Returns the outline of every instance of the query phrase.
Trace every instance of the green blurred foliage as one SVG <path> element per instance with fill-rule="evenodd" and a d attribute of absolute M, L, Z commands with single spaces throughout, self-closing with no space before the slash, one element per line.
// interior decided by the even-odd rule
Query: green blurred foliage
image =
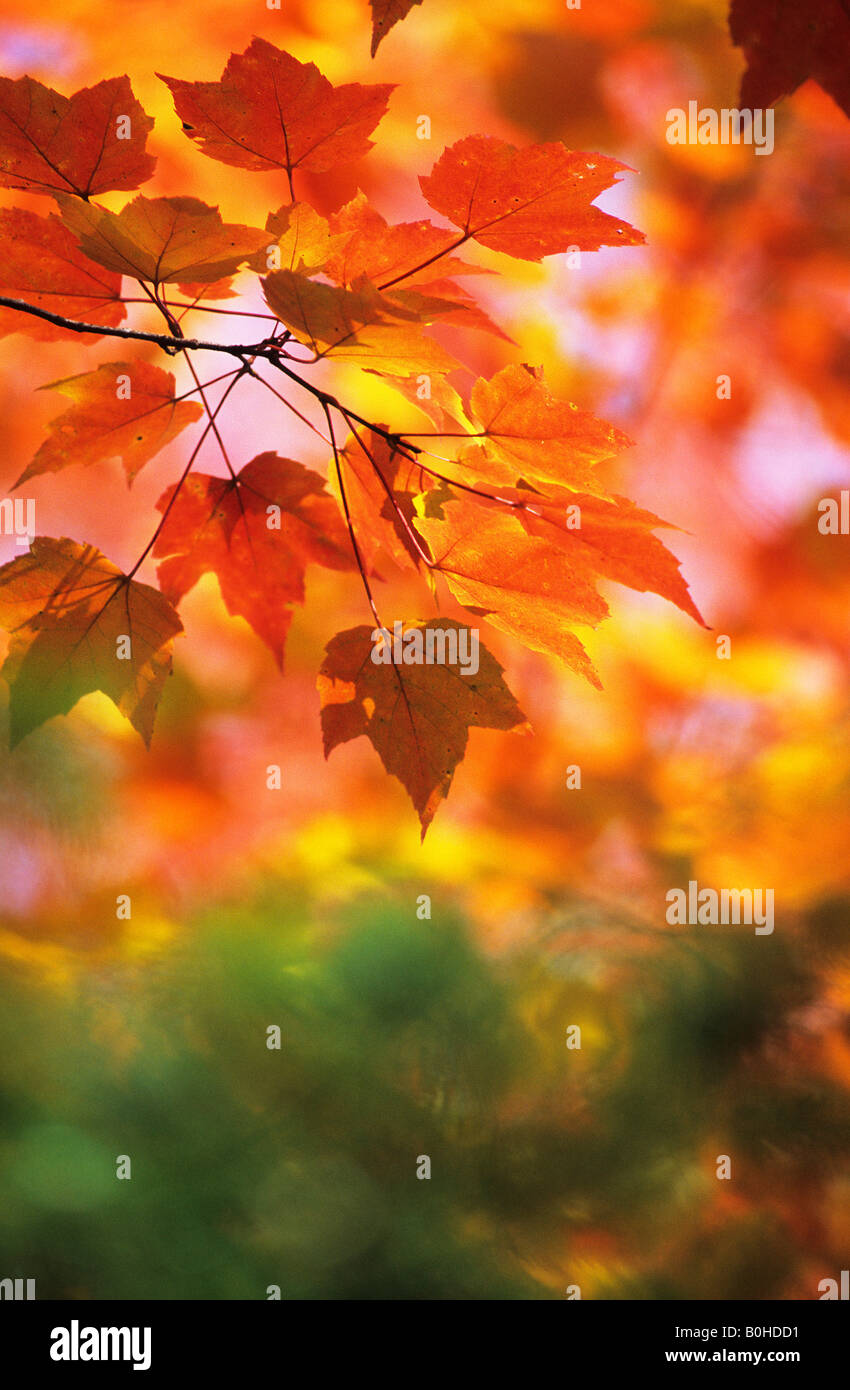
<path fill-rule="evenodd" d="M 839 1169 L 850 1149 L 850 1113 L 845 1092 L 760 1061 L 815 989 L 811 956 L 775 938 L 714 937 L 709 951 L 694 932 L 650 934 L 616 921 L 601 922 L 597 946 L 589 943 L 586 921 L 568 913 L 538 926 L 546 950 L 519 948 L 496 960 L 479 951 L 461 920 L 416 921 L 410 899 L 365 898 L 333 919 L 306 896 L 267 882 L 247 904 L 212 908 L 153 960 L 87 970 L 71 988 L 48 989 L 21 972 L 7 971 L 0 1035 L 0 1190 L 0 1244 L 4 1274 L 36 1277 L 39 1298 L 263 1299 L 273 1283 L 285 1299 L 515 1299 L 563 1297 L 567 1281 L 594 1297 L 747 1298 L 790 1296 L 814 1252 L 827 1272 L 838 1255 L 823 1234 L 812 1246 L 765 1196 L 816 1155 Z M 713 1159 L 720 1152 L 734 1153 L 733 1184 L 716 1181 Z M 566 1049 L 565 1028 L 583 1026 L 582 1051 Z M 115 1177 L 119 1154 L 132 1158 L 132 1180 Z M 432 1159 L 431 1181 L 415 1176 L 419 1155 Z M 281 1027 L 281 1050 L 265 1046 L 270 1024 Z M 742 1206 L 717 1205 L 733 1186 Z"/>

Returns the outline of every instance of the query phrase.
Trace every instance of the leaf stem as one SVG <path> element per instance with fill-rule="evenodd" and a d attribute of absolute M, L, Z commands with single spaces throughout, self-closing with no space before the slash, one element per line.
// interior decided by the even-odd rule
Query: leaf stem
<path fill-rule="evenodd" d="M 291 402 L 277 390 L 274 386 L 251 367 L 249 367 L 249 375 L 263 385 L 326 445 L 331 448 L 331 440 L 325 437 L 312 421 Z"/>
<path fill-rule="evenodd" d="M 234 470 L 225 445 L 215 420 L 215 413 L 211 411 L 206 395 L 190 355 L 186 355 L 185 362 L 192 376 L 220 450 L 223 459 L 232 479 L 236 482 L 236 474 Z M 245 375 L 243 371 L 237 375 Z"/>
<path fill-rule="evenodd" d="M 132 579 L 153 547 L 161 532 L 176 500 L 191 470 L 203 444 L 213 425 L 214 417 L 221 409 L 233 388 L 245 371 L 241 368 L 234 376 L 216 406 L 200 437 L 197 442 L 164 510 L 163 514 L 149 542 L 133 567 L 126 576 L 127 581 Z"/>
<path fill-rule="evenodd" d="M 269 314 L 220 308 L 203 304 L 196 301 L 189 303 L 179 301 L 169 300 L 171 309 L 180 309 L 186 311 L 196 311 L 247 318 L 269 320 L 273 322 L 279 322 L 275 315 Z M 123 297 L 120 302 L 126 304 L 145 304 L 150 301 L 145 297 Z"/>
<path fill-rule="evenodd" d="M 353 421 L 346 410 L 342 412 L 357 442 L 369 461 L 375 474 L 379 480 L 408 536 L 424 563 L 430 568 L 434 568 L 436 564 L 423 548 L 420 541 L 408 520 L 404 515 L 399 504 L 394 491 L 383 475 L 371 451 L 363 441 Z"/>
<path fill-rule="evenodd" d="M 459 239 L 442 250 L 411 269 L 400 274 L 378 286 L 379 291 L 384 291 L 442 259 L 467 242 L 471 236 L 471 232 L 465 232 Z"/>
<path fill-rule="evenodd" d="M 346 522 L 358 567 L 371 610 L 378 628 L 383 628 L 374 600 L 356 535 L 351 516 L 343 479 L 338 448 L 329 405 L 323 401 L 322 405 L 328 427 L 334 458 L 337 478 Z"/>

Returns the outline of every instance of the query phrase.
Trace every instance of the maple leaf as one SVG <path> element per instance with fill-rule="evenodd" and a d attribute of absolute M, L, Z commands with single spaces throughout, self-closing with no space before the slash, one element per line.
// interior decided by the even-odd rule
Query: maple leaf
<path fill-rule="evenodd" d="M 460 366 L 437 342 L 426 336 L 418 324 L 378 324 L 361 330 L 348 342 L 342 342 L 331 347 L 324 354 L 336 360 L 349 361 L 365 369 L 384 374 L 407 376 L 424 373 L 428 375 L 445 374 Z"/>
<path fill-rule="evenodd" d="M 96 205 L 59 197 L 63 221 L 77 237 L 84 254 L 108 269 L 158 285 L 168 281 L 210 283 L 232 274 L 242 263 L 268 243 L 268 234 L 259 229 L 223 223 L 219 210 L 191 197 L 166 197 L 151 199 L 139 194 L 117 214 Z"/>
<path fill-rule="evenodd" d="M 197 402 L 175 400 L 175 379 L 173 374 L 147 362 L 116 362 L 103 364 L 92 372 L 57 381 L 40 389 L 57 390 L 75 403 L 49 424 L 50 435 L 16 483 L 15 488 L 36 475 L 57 471 L 76 463 L 90 464 L 120 455 L 130 484 L 143 465 L 185 428 L 203 415 L 203 407 Z"/>
<path fill-rule="evenodd" d="M 425 414 L 438 430 L 450 436 L 472 432 L 473 426 L 467 417 L 463 402 L 457 390 L 444 377 L 436 376 L 428 382 L 428 394 L 423 395 L 420 383 L 413 378 L 395 377 L 387 373 L 381 373 L 382 380 Z"/>
<path fill-rule="evenodd" d="M 487 444 L 475 445 L 463 452 L 464 477 L 496 484 L 514 484 L 523 480 L 544 493 L 551 483 L 606 497 L 607 491 L 594 475 L 596 466 L 632 444 L 625 434 L 572 404 L 554 399 L 548 391 L 542 370 L 513 364 L 501 369 L 492 379 L 477 379 L 470 399 L 470 417 Z"/>
<path fill-rule="evenodd" d="M 577 624 L 594 626 L 608 614 L 607 605 L 589 582 L 576 583 L 577 575 L 569 556 L 556 545 L 528 536 L 517 517 L 503 512 L 486 513 L 481 508 L 465 506 L 455 501 L 442 504 L 440 517 L 419 517 L 415 527 L 426 542 L 453 595 L 464 607 L 471 609 L 533 650 L 553 655 L 601 689 L 601 682 L 583 646 L 572 630 Z"/>
<path fill-rule="evenodd" d="M 372 15 L 372 25 L 371 56 L 374 58 L 381 41 L 395 24 L 404 19 L 415 5 L 421 4 L 424 0 L 370 0 Z"/>
<path fill-rule="evenodd" d="M 391 225 L 369 203 L 363 192 L 359 194 L 328 220 L 332 241 L 323 268 L 327 277 L 348 288 L 366 279 L 380 288 L 386 300 L 424 322 L 440 320 L 487 331 L 511 343 L 510 337 L 495 325 L 474 299 L 447 277 L 454 275 L 485 275 L 491 272 L 450 255 L 458 239 L 427 220 Z"/>
<path fill-rule="evenodd" d="M 33 212 L 17 208 L 2 208 L 0 212 L 0 237 L 4 250 L 0 268 L 0 292 L 7 297 L 22 299 L 39 308 L 65 317 L 108 326 L 118 326 L 127 314 L 121 301 L 121 276 L 94 263 L 81 252 L 69 230 L 53 214 L 45 218 Z M 0 309 L 0 337 L 19 331 L 43 342 L 67 338 L 67 331 L 45 320 L 5 307 Z M 84 335 L 86 341 L 96 341 L 96 335 Z"/>
<path fill-rule="evenodd" d="M 507 500 L 524 504 L 514 515 L 526 531 L 562 548 L 572 559 L 578 570 L 584 570 L 591 579 L 597 577 L 615 581 L 640 592 L 653 592 L 673 603 L 704 628 L 705 623 L 682 576 L 679 561 L 653 533 L 656 529 L 677 529 L 669 523 L 620 496 L 603 497 L 576 493 L 564 488 L 551 488 L 545 497 L 530 494 L 527 489 L 508 488 L 499 493 Z M 581 525 L 574 529 L 567 524 L 567 518 L 576 516 L 577 507 Z"/>
<path fill-rule="evenodd" d="M 157 571 L 162 591 L 176 604 L 206 572 L 215 572 L 228 613 L 244 617 L 259 637 L 269 646 L 281 670 L 293 605 L 304 601 L 304 573 L 308 561 L 341 571 L 354 566 L 350 542 L 332 498 L 325 491 L 323 478 L 299 464 L 267 451 L 246 464 L 235 480 L 198 474 L 189 476 L 174 500 L 175 488 L 168 489 L 156 505 L 166 517 L 152 554 L 164 558 Z"/>
<path fill-rule="evenodd" d="M 359 194 L 329 219 L 329 229 L 337 238 L 324 268 L 330 278 L 343 285 L 350 285 L 365 276 L 376 285 L 386 287 L 404 278 L 408 285 L 459 274 L 490 274 L 484 268 L 467 263 L 449 254 L 458 241 L 452 233 L 424 219 L 415 222 L 392 225 L 371 205 L 363 193 Z"/>
<path fill-rule="evenodd" d="M 312 280 L 290 271 L 281 270 L 265 278 L 263 283 L 268 304 L 285 325 L 318 356 L 351 361 L 366 368 L 402 376 L 420 372 L 449 372 L 458 365 L 435 341 L 426 337 L 416 319 L 419 310 L 397 304 L 383 296 L 370 283 L 361 281 L 349 289 Z"/>
<path fill-rule="evenodd" d="M 288 270 L 279 270 L 262 280 L 268 304 L 285 324 L 318 354 L 345 343 L 366 327 L 401 319 L 411 320 L 416 316 L 383 298 L 373 285 L 363 280 L 353 289 L 322 283 Z"/>
<path fill-rule="evenodd" d="M 399 568 L 419 565 L 418 539 L 412 524 L 415 517 L 414 497 L 425 489 L 422 471 L 383 437 L 373 431 L 367 431 L 356 437 L 352 436 L 339 453 L 346 499 L 360 550 L 373 570 L 377 571 L 374 559 L 382 553 L 386 553 Z M 339 495 L 338 484 L 332 474 L 331 488 Z"/>
<path fill-rule="evenodd" d="M 269 254 L 273 246 L 277 248 L 279 268 L 307 275 L 312 275 L 325 269 L 331 246 L 331 235 L 328 221 L 307 203 L 293 203 L 282 207 L 267 217 L 266 229 L 274 239 L 263 253 L 252 258 L 250 262 L 251 268 L 263 273 L 270 270 Z"/>
<path fill-rule="evenodd" d="M 847 62 L 850 49 L 850 8 L 840 0 L 809 0 L 803 5 L 797 0 L 732 0 L 729 18 L 730 33 L 734 43 L 743 49 L 748 66 L 742 80 L 740 101 L 744 108 L 768 108 L 780 98 L 791 93 L 809 78 L 816 80 L 846 114 L 850 117 L 850 67 Z"/>
<path fill-rule="evenodd" d="M 502 678 L 502 667 L 479 641 L 478 648 L 478 671 L 464 676 L 462 669 L 443 660 L 415 665 L 373 662 L 373 629 L 363 625 L 338 634 L 329 642 L 318 680 L 325 757 L 342 743 L 365 735 L 378 753 L 386 770 L 403 783 L 419 815 L 423 838 L 439 805 L 449 792 L 456 767 L 465 754 L 470 726 L 520 732 L 528 729 L 525 718 Z M 444 618 L 402 625 L 403 639 L 411 633 L 444 633 L 443 641 L 451 641 L 449 634 L 470 633 L 462 624 Z"/>
<path fill-rule="evenodd" d="M 107 79 L 68 98 L 27 76 L 14 80 L 0 76 L 0 185 L 40 193 L 73 193 L 85 198 L 110 190 L 133 190 L 152 176 L 157 161 L 145 152 L 146 138 L 154 123 L 134 97 L 128 76 Z"/>
<path fill-rule="evenodd" d="M 573 247 L 592 252 L 603 245 L 641 245 L 646 238 L 639 231 L 593 206 L 593 200 L 615 183 L 617 174 L 630 168 L 607 156 L 572 152 L 559 142 L 519 149 L 493 136 L 467 136 L 446 149 L 429 176 L 420 177 L 422 192 L 429 205 L 483 245 L 532 262 Z"/>
<path fill-rule="evenodd" d="M 474 299 L 452 281 L 438 280 L 414 289 L 393 289 L 385 292 L 385 298 L 419 320 L 430 323 L 437 321 L 485 331 L 509 343 L 515 341 L 488 317 Z"/>
<path fill-rule="evenodd" d="M 600 679 L 573 628 L 585 626 L 594 627 L 610 614 L 608 606 L 596 587 L 597 578 L 610 577 L 639 590 L 650 589 L 670 599 L 702 623 L 679 575 L 677 562 L 648 530 L 660 520 L 613 499 L 585 498 L 581 504 L 575 493 L 565 490 L 551 502 L 525 490 L 506 495 L 531 507 L 530 513 L 506 512 L 486 504 L 461 505 L 456 499 L 441 503 L 439 513 L 417 518 L 416 525 L 457 600 L 533 649 L 553 655 L 601 689 Z M 581 505 L 581 529 L 568 529 L 566 505 Z"/>
<path fill-rule="evenodd" d="M 385 112 L 394 84 L 332 86 L 313 63 L 305 64 L 261 38 L 254 38 L 243 55 L 232 54 L 219 82 L 191 82 L 157 75 L 169 86 L 186 135 L 197 141 L 205 154 L 227 164 L 251 170 L 285 169 L 290 179 L 297 168 L 319 173 L 362 156 L 373 146 L 368 137 Z"/>
<path fill-rule="evenodd" d="M 65 539 L 35 537 L 29 553 L 0 568 L 0 623 L 11 632 L 10 647 L 1 674 L 10 686 L 10 738 L 13 747 L 33 729 L 56 714 L 67 713 L 84 694 L 99 690 L 109 696 L 149 746 L 158 702 L 171 667 L 173 640 L 183 629 L 173 606 L 160 592 L 125 575 L 94 547 Z"/>

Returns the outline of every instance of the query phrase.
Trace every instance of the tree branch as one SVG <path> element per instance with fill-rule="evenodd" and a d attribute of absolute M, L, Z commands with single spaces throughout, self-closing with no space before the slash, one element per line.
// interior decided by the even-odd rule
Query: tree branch
<path fill-rule="evenodd" d="M 313 396 L 321 406 L 330 426 L 329 409 L 336 409 L 351 427 L 355 421 L 384 439 L 389 445 L 433 477 L 452 486 L 503 504 L 513 509 L 524 509 L 526 504 L 499 497 L 445 476 L 421 462 L 422 449 L 411 441 L 407 434 L 390 431 L 346 407 L 331 393 L 304 379 L 283 363 L 279 346 L 268 340 L 248 345 L 228 344 L 147 332 L 141 330 L 88 324 L 37 307 L 23 300 L 0 296 L 0 306 L 19 310 L 71 331 L 156 344 L 172 355 L 179 351 L 213 351 L 235 356 L 241 365 L 231 386 L 251 369 L 244 359 L 261 358 L 268 361 L 286 376 Z M 336 446 L 331 427 L 331 439 L 336 456 Z"/>
<path fill-rule="evenodd" d="M 170 335 L 151 333 L 132 328 L 122 328 L 103 325 L 96 325 L 74 320 L 17 299 L 0 296 L 0 306 L 23 312 L 51 323 L 58 327 L 79 333 L 87 333 L 121 339 L 154 343 L 172 354 L 178 351 L 210 351 L 223 352 L 238 358 L 244 356 L 268 356 L 277 353 L 277 349 L 269 347 L 267 343 L 240 345 L 213 342 L 190 338 L 179 339 Z"/>

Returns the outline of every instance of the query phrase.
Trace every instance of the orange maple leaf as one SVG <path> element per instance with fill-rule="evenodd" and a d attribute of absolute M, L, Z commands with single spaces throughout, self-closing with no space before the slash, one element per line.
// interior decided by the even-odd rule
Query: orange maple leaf
<path fill-rule="evenodd" d="M 413 525 L 415 515 L 414 498 L 427 487 L 422 471 L 383 437 L 371 430 L 352 437 L 340 453 L 344 489 L 359 548 L 365 559 L 376 572 L 376 557 L 386 553 L 399 568 L 417 567 L 420 559 L 419 544 Z M 330 486 L 340 496 L 339 484 L 333 479 Z"/>
<path fill-rule="evenodd" d="M 64 197 L 59 199 L 64 223 L 75 234 L 84 253 L 105 268 L 158 285 L 170 281 L 212 283 L 230 274 L 268 242 L 268 233 L 259 229 L 223 223 L 219 210 L 191 197 L 166 197 L 151 199 L 138 195 L 117 214 L 99 206 Z"/>
<path fill-rule="evenodd" d="M 242 616 L 272 651 L 281 670 L 293 605 L 304 601 L 304 574 L 308 561 L 341 571 L 353 567 L 352 549 L 333 500 L 325 491 L 323 478 L 298 463 L 267 452 L 248 463 L 233 480 L 200 474 L 190 476 L 177 493 L 169 488 L 156 505 L 166 518 L 152 553 L 164 558 L 157 571 L 162 591 L 176 604 L 207 571 L 216 574 L 228 612 Z"/>
<path fill-rule="evenodd" d="M 595 626 L 610 614 L 608 605 L 596 587 L 599 578 L 610 577 L 639 590 L 651 589 L 674 602 L 702 623 L 679 575 L 677 563 L 648 528 L 662 522 L 612 501 L 586 498 L 578 530 L 569 529 L 566 505 L 582 505 L 576 495 L 567 491 L 551 502 L 525 490 L 507 494 L 508 500 L 520 501 L 531 510 L 510 512 L 477 499 L 469 506 L 454 500 L 440 504 L 439 513 L 417 518 L 416 525 L 456 600 L 530 648 L 556 657 L 601 689 L 600 679 L 574 629 Z M 589 528 L 585 536 L 585 509 Z"/>
<path fill-rule="evenodd" d="M 574 246 L 581 250 L 597 250 L 600 246 L 642 244 L 646 238 L 639 231 L 593 206 L 593 200 L 615 183 L 617 174 L 629 168 L 608 156 L 570 152 L 562 143 L 541 144 L 521 150 L 493 136 L 475 135 L 463 138 L 445 150 L 430 175 L 419 178 L 422 191 L 429 205 L 486 247 L 534 262 Z"/>
<path fill-rule="evenodd" d="M 463 477 L 495 484 L 514 484 L 522 480 L 544 493 L 551 483 L 606 496 L 608 491 L 595 474 L 596 466 L 632 444 L 625 434 L 571 403 L 555 399 L 548 391 L 542 370 L 511 363 L 489 380 L 478 378 L 473 389 L 470 404 L 470 417 L 484 443 L 469 447 L 462 453 Z"/>
<path fill-rule="evenodd" d="M 54 215 L 44 218 L 23 208 L 0 208 L 0 236 L 4 249 L 0 267 L 0 294 L 19 299 L 56 314 L 96 324 L 116 326 L 125 318 L 126 311 L 121 301 L 121 276 L 98 265 L 82 253 L 70 231 Z M 67 331 L 45 320 L 3 307 L 0 311 L 0 336 L 20 332 L 42 341 L 51 341 L 67 337 Z"/>
<path fill-rule="evenodd" d="M 154 123 L 134 97 L 128 76 L 107 79 L 68 98 L 27 76 L 14 80 L 0 76 L 0 182 L 2 186 L 34 192 L 76 194 L 85 198 L 110 190 L 133 190 L 153 175 L 156 160 L 145 152 L 146 138 Z"/>
<path fill-rule="evenodd" d="M 329 230 L 336 238 L 324 268 L 331 279 L 347 287 L 364 276 L 384 290 L 402 279 L 410 285 L 458 274 L 490 274 L 484 268 L 467 263 L 449 254 L 458 240 L 450 231 L 438 227 L 426 219 L 400 224 L 389 224 L 361 192 L 329 218 Z"/>
<path fill-rule="evenodd" d="M 130 483 L 144 464 L 204 412 L 198 402 L 175 399 L 175 380 L 173 374 L 145 361 L 104 363 L 93 372 L 50 383 L 41 389 L 58 390 L 75 403 L 49 424 L 50 434 L 14 487 L 37 475 L 60 470 L 75 463 L 89 464 L 120 455 Z"/>
<path fill-rule="evenodd" d="M 297 167 L 317 173 L 362 156 L 373 146 L 368 137 L 385 112 L 393 84 L 332 86 L 313 63 L 305 64 L 261 38 L 255 38 L 243 55 L 232 55 L 219 82 L 191 82 L 159 75 L 170 89 L 186 135 L 197 141 L 204 154 L 227 164 L 251 170 L 285 169 L 290 179 Z"/>
<path fill-rule="evenodd" d="M 265 251 L 251 259 L 250 266 L 262 274 L 274 269 L 288 270 L 309 276 L 326 270 L 332 244 L 329 223 L 309 203 L 295 203 L 282 206 L 275 212 L 269 214 L 265 228 L 272 235 L 272 241 Z M 270 264 L 270 256 L 274 248 L 277 252 L 275 264 Z"/>

